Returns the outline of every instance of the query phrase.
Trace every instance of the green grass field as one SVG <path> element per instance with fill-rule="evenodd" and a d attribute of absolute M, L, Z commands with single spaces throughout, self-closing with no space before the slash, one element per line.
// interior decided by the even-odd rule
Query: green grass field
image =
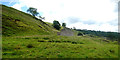
<path fill-rule="evenodd" d="M 57 34 L 58 30 L 54 29 L 51 25 L 53 24 L 49 23 L 46 23 L 40 20 L 37 20 L 30 15 L 28 14 L 17 10 L 6 6 L 2 6 L 2 28 L 3 32 L 2 41 L 2 57 L 5 58 L 118 58 L 118 42 L 116 41 L 113 42 L 109 40 L 106 40 L 102 38 L 96 36 L 92 37 L 85 35 L 87 36 L 58 36 Z"/>
<path fill-rule="evenodd" d="M 81 37 L 83 36 L 77 37 L 78 36 L 74 37 L 70 37 L 58 36 L 50 35 L 52 36 L 48 35 L 37 35 L 33 36 L 23 36 L 7 37 L 3 37 L 3 47 L 2 45 L 3 49 L 3 58 L 117 58 L 118 56 L 118 47 L 117 42 L 110 42 L 112 41 L 107 42 L 103 41 L 104 39 L 96 37 L 91 37 L 87 36 Z"/>

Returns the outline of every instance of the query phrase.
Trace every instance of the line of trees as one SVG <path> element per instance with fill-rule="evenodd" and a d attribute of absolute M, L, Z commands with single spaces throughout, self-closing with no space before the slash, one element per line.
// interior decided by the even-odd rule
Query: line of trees
<path fill-rule="evenodd" d="M 55 20 L 53 22 L 53 27 L 58 30 L 62 29 L 61 28 L 61 23 L 60 25 L 59 21 Z M 62 23 L 62 27 L 65 28 L 66 27 L 66 23 Z"/>
<path fill-rule="evenodd" d="M 98 31 L 86 30 L 76 29 L 76 31 L 82 32 L 84 34 L 88 34 L 97 36 L 102 37 L 107 37 L 109 39 L 114 40 L 118 40 L 119 38 L 119 36 L 120 34 L 116 32 L 108 32 Z"/>

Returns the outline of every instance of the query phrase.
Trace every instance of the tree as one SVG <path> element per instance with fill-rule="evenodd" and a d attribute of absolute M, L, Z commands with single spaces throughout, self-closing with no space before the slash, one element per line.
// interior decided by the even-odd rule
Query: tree
<path fill-rule="evenodd" d="M 59 22 L 55 20 L 53 22 L 53 27 L 57 29 L 58 30 L 60 30 L 61 27 L 59 26 L 61 26 Z"/>
<path fill-rule="evenodd" d="M 62 23 L 62 26 L 65 27 L 66 27 L 66 23 Z"/>
<path fill-rule="evenodd" d="M 84 34 L 82 32 L 78 31 L 78 36 L 83 36 Z"/>
<path fill-rule="evenodd" d="M 40 13 L 38 13 L 36 8 L 31 7 L 26 11 L 32 14 L 33 17 L 34 15 L 34 17 L 38 15 Z"/>
<path fill-rule="evenodd" d="M 74 30 L 77 30 L 75 29 L 77 28 L 73 27 Z"/>

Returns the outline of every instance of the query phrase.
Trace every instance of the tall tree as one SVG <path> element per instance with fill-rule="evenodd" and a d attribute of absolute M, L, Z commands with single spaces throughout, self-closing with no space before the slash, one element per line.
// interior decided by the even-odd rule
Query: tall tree
<path fill-rule="evenodd" d="M 38 15 L 40 13 L 38 13 L 36 8 L 31 7 L 26 11 L 32 14 L 33 17 L 34 15 L 34 17 Z"/>
<path fill-rule="evenodd" d="M 66 27 L 66 23 L 62 23 L 62 26 L 65 27 Z"/>
<path fill-rule="evenodd" d="M 55 20 L 53 22 L 53 27 L 57 29 L 58 30 L 60 30 L 61 27 L 59 26 L 61 26 L 59 22 Z"/>
<path fill-rule="evenodd" d="M 73 27 L 74 30 L 77 30 L 75 29 L 77 28 Z"/>

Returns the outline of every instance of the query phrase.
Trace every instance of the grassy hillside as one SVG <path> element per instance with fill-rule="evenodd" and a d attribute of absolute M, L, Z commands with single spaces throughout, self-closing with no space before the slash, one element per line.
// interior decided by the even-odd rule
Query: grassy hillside
<path fill-rule="evenodd" d="M 3 58 L 118 58 L 118 46 L 117 41 L 112 42 L 112 41 L 101 38 L 96 36 L 92 37 L 88 36 L 69 36 L 71 37 L 65 36 L 60 36 L 56 35 L 57 30 L 56 30 L 52 27 L 50 23 L 46 23 L 42 21 L 37 19 L 37 20 L 30 15 L 17 10 L 6 6 L 2 6 L 3 10 L 2 8 L 2 26 L 3 33 L 2 40 L 2 52 Z"/>
<path fill-rule="evenodd" d="M 32 16 L 26 13 L 20 12 L 22 11 L 19 11 L 10 7 L 4 6 L 3 4 L 2 9 L 2 24 L 3 34 L 4 36 L 19 35 L 31 35 L 38 34 L 42 35 L 54 33 L 53 28 L 49 27 L 49 25 L 42 21 L 38 19 L 36 19 Z"/>

